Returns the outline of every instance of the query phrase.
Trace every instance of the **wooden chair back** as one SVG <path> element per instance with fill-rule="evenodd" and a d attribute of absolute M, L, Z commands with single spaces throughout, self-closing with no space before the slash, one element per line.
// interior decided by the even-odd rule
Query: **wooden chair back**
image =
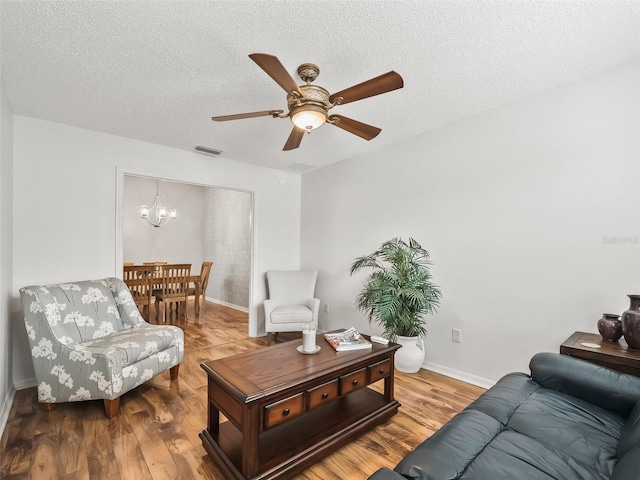
<path fill-rule="evenodd" d="M 167 321 L 169 314 L 168 306 L 174 303 L 178 304 L 177 313 L 178 317 L 183 317 L 186 322 L 187 314 L 187 302 L 190 279 L 191 264 L 167 264 L 158 266 L 161 270 L 161 283 L 160 288 L 154 291 L 156 310 L 156 319 L 162 316 L 163 321 Z M 162 303 L 162 310 L 160 307 Z"/>
<path fill-rule="evenodd" d="M 123 279 L 130 291 L 135 302 L 138 307 L 143 307 L 143 318 L 148 321 L 149 304 L 151 304 L 153 267 L 145 265 L 140 266 L 124 265 L 123 270 Z"/>
<path fill-rule="evenodd" d="M 165 265 L 161 265 L 162 275 L 162 283 L 160 295 L 162 300 L 160 301 L 186 301 L 187 297 L 190 279 L 191 264 L 167 264 Z"/>
<path fill-rule="evenodd" d="M 208 284 L 210 273 L 212 268 L 213 262 L 203 262 L 201 267 L 200 280 L 200 290 L 202 295 L 204 296 L 206 292 Z"/>

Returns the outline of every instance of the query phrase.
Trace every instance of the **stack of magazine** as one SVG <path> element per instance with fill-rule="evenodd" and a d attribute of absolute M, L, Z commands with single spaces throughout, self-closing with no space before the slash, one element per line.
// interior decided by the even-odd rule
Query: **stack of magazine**
<path fill-rule="evenodd" d="M 372 348 L 372 344 L 352 326 L 348 329 L 337 333 L 329 333 L 323 334 L 326 340 L 337 352 Z"/>

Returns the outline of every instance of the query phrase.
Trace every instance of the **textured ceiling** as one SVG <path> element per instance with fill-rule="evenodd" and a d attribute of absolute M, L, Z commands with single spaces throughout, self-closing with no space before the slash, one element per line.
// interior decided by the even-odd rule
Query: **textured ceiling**
<path fill-rule="evenodd" d="M 54 1 L 0 0 L 1 62 L 5 89 L 15 113 L 189 150 L 198 144 L 223 150 L 223 157 L 276 168 L 289 168 L 301 164 L 317 168 L 402 140 L 481 112 L 640 58 L 640 3 L 636 1 L 380 1 Z M 299 149 L 285 153 L 281 150 L 291 130 L 290 120 L 265 117 L 221 123 L 211 122 L 210 116 L 286 108 L 285 92 L 247 56 L 255 52 L 275 54 L 295 79 L 297 65 L 307 62 L 317 63 L 321 71 L 316 83 L 334 92 L 394 69 L 403 76 L 404 89 L 338 107 L 331 111 L 380 127 L 383 133 L 369 142 L 328 124 L 305 136 Z"/>

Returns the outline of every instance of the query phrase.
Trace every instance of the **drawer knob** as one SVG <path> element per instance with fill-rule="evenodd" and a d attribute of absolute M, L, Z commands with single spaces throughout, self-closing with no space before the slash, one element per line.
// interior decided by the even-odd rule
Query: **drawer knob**
<path fill-rule="evenodd" d="M 321 395 L 322 399 L 327 399 L 329 396 L 330 395 L 326 392 Z"/>
<path fill-rule="evenodd" d="M 358 380 L 356 379 L 352 381 L 352 385 L 354 385 L 354 386 L 358 384 Z"/>
<path fill-rule="evenodd" d="M 284 416 L 288 416 L 290 414 L 290 410 L 291 409 L 287 408 L 285 409 L 284 409 L 282 413 L 283 415 Z"/>
<path fill-rule="evenodd" d="M 384 372 L 385 372 L 383 368 L 380 368 L 379 371 L 380 374 L 384 374 Z"/>

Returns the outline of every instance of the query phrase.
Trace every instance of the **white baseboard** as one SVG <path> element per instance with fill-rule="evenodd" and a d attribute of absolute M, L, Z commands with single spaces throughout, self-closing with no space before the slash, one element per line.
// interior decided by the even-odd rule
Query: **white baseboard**
<path fill-rule="evenodd" d="M 14 382 L 13 387 L 17 390 L 21 390 L 37 386 L 37 381 L 35 377 L 32 377 L 18 382 Z"/>
<path fill-rule="evenodd" d="M 496 382 L 491 380 L 448 367 L 430 362 L 426 361 L 423 364 L 422 368 L 468 383 L 487 389 L 492 387 Z"/>
<path fill-rule="evenodd" d="M 239 306 L 225 302 L 221 300 L 215 299 L 208 297 L 206 297 L 206 301 L 214 303 L 231 308 L 247 313 L 249 312 L 249 308 Z"/>
<path fill-rule="evenodd" d="M 16 388 L 11 387 L 10 388 L 0 410 L 0 438 L 4 433 L 6 425 L 16 392 Z"/>

